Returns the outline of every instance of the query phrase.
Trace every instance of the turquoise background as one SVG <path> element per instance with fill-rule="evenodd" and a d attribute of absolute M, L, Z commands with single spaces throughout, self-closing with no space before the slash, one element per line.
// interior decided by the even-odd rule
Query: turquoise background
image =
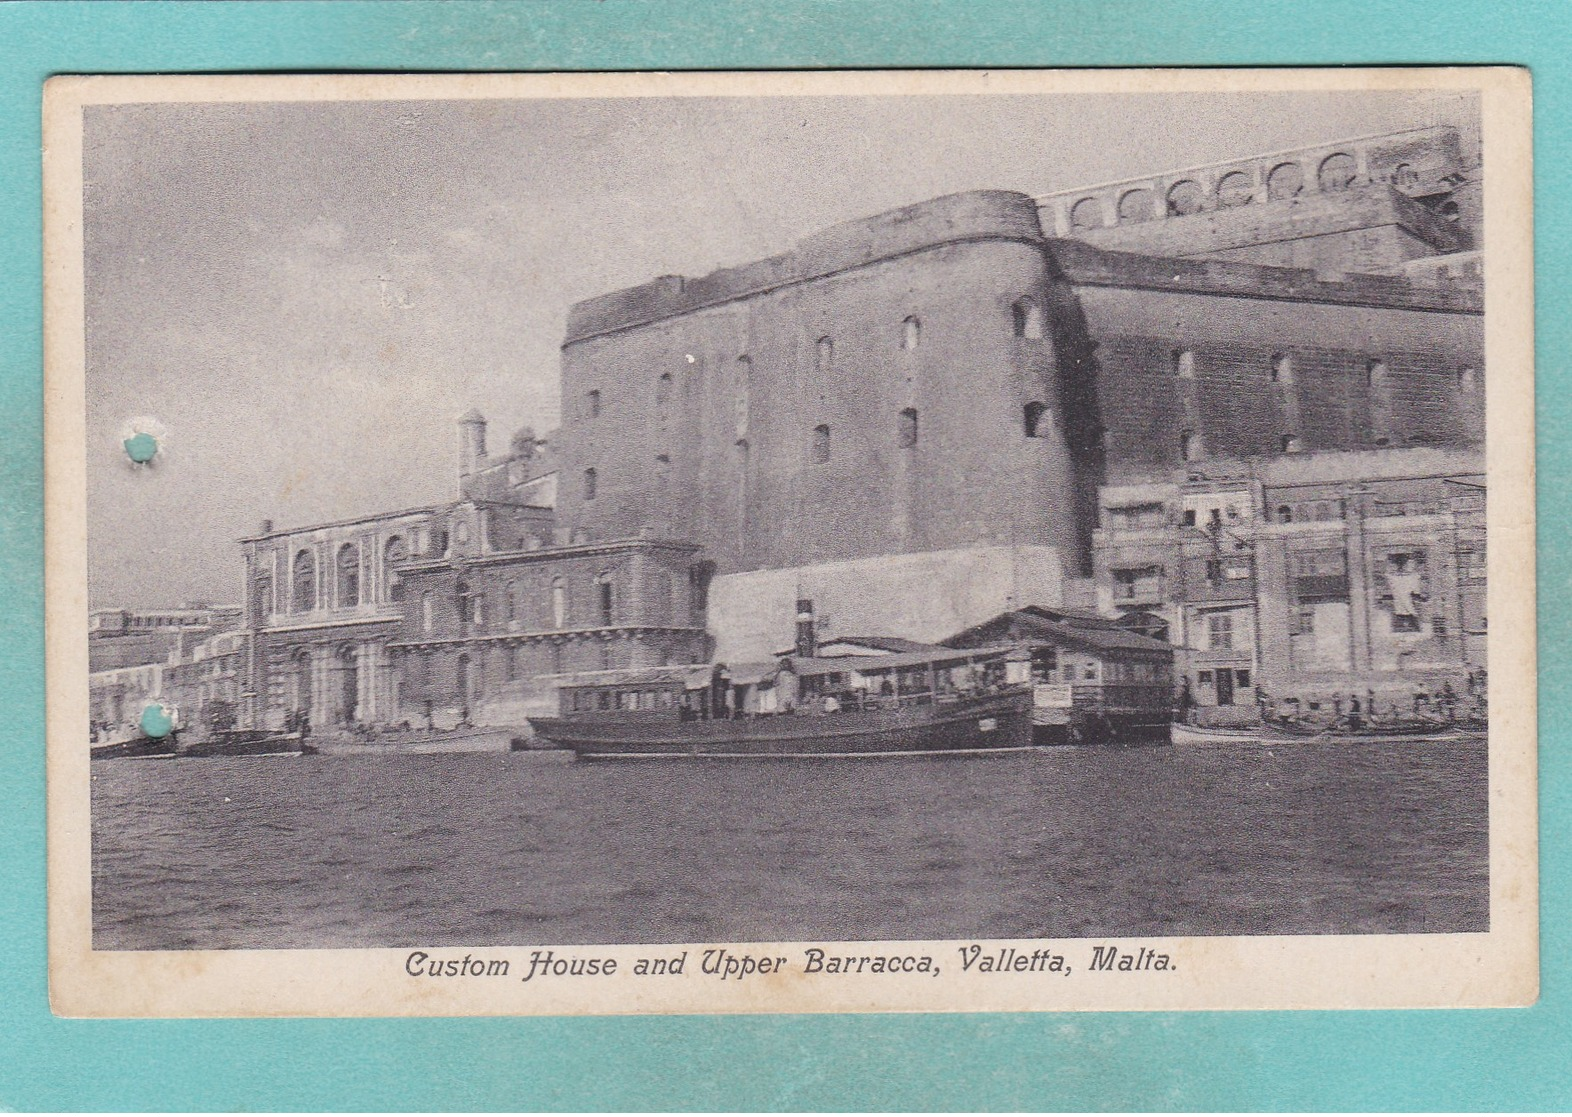
<path fill-rule="evenodd" d="M 992 0 L 813 3 L 788 0 L 540 3 L 0 4 L 0 528 L 0 851 L 0 1109 L 1237 1109 L 1561 1109 L 1572 1107 L 1572 992 L 1569 988 L 1569 801 L 1568 590 L 1572 399 L 1562 373 L 1569 346 L 1572 177 L 1572 3 L 1363 0 L 1158 3 L 1140 0 L 1022 4 Z M 1514 1011 L 462 1020 L 80 1022 L 52 1018 L 45 988 L 39 111 L 42 80 L 54 73 L 143 71 L 565 69 L 1402 63 L 1515 63 L 1532 67 L 1535 79 L 1539 393 L 1541 750 L 1543 994 L 1535 1008 Z"/>

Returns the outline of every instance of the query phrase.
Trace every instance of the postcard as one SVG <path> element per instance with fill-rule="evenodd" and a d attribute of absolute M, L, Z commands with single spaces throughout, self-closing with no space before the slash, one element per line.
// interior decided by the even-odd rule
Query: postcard
<path fill-rule="evenodd" d="M 1530 85 L 1507 68 L 57 77 L 45 95 L 49 936 L 54 1011 L 69 1016 L 445 1015 L 1450 1007 L 1528 1005 L 1538 993 Z"/>

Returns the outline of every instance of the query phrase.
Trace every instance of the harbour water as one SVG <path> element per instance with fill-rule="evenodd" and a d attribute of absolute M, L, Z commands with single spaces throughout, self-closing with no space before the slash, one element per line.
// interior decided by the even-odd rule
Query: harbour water
<path fill-rule="evenodd" d="M 1114 751 L 1070 748 L 988 756 L 882 760 L 545 763 L 527 754 L 384 755 L 103 761 L 93 764 L 94 929 L 97 949 L 182 949 L 1028 937 L 1455 932 L 1487 929 L 1487 756 L 1483 743 L 1373 742 L 1178 747 Z"/>

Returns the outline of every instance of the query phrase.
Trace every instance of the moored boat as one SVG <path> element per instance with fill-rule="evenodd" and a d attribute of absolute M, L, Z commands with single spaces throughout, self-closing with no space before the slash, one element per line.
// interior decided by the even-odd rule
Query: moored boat
<path fill-rule="evenodd" d="M 1171 728 L 1172 742 L 1177 745 L 1218 744 L 1258 742 L 1271 744 L 1398 741 L 1431 742 L 1482 740 L 1486 735 L 1485 727 L 1459 723 L 1417 721 L 1383 724 L 1364 724 L 1358 727 L 1310 723 L 1269 723 L 1239 727 L 1207 727 L 1176 723 Z"/>
<path fill-rule="evenodd" d="M 529 719 L 538 739 L 572 750 L 581 758 L 654 757 L 687 758 L 905 756 L 973 753 L 1028 748 L 1032 746 L 1031 693 L 1027 686 L 1012 682 L 1006 662 L 1012 648 L 958 650 L 935 648 L 906 654 L 844 658 L 784 657 L 779 663 L 728 668 L 723 664 L 596 673 L 565 679 L 559 687 L 560 716 Z"/>
<path fill-rule="evenodd" d="M 317 750 L 306 742 L 301 732 L 275 732 L 259 730 L 230 730 L 216 733 L 211 739 L 191 743 L 180 748 L 175 755 L 185 758 L 257 756 L 314 754 Z"/>

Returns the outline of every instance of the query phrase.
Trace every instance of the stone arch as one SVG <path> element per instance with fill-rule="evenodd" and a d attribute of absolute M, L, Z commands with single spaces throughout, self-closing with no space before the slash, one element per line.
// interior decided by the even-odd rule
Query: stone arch
<path fill-rule="evenodd" d="M 1304 170 L 1298 162 L 1287 162 L 1276 165 L 1269 173 L 1267 183 L 1269 200 L 1281 200 L 1294 197 L 1302 192 L 1304 185 Z"/>
<path fill-rule="evenodd" d="M 1205 193 L 1200 184 L 1193 180 L 1183 179 L 1171 185 L 1166 194 L 1166 203 L 1167 211 L 1170 216 L 1184 216 L 1198 213 L 1203 209 Z"/>
<path fill-rule="evenodd" d="M 1117 216 L 1120 224 L 1134 224 L 1151 220 L 1155 216 L 1154 212 L 1155 196 L 1149 188 L 1138 187 L 1125 192 L 1119 197 L 1117 205 Z"/>
<path fill-rule="evenodd" d="M 1254 199 L 1254 185 L 1249 174 L 1239 169 L 1223 175 L 1218 183 L 1216 192 L 1219 205 L 1226 208 L 1234 208 L 1250 204 Z"/>
<path fill-rule="evenodd" d="M 1104 225 L 1101 200 L 1094 197 L 1085 197 L 1074 203 L 1070 211 L 1070 224 L 1072 229 L 1094 229 Z"/>
<path fill-rule="evenodd" d="M 1336 152 L 1321 160 L 1318 170 L 1318 181 L 1320 189 L 1324 192 L 1336 192 L 1345 190 L 1354 184 L 1357 174 L 1357 165 L 1352 155 L 1344 152 Z"/>

